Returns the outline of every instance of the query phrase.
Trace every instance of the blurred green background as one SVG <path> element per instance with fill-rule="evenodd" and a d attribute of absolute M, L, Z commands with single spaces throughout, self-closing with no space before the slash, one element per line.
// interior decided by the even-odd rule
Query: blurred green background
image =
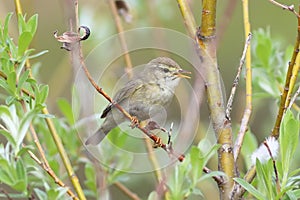
<path fill-rule="evenodd" d="M 57 99 L 63 97 L 67 98 L 71 100 L 71 88 L 73 84 L 74 74 L 73 70 L 70 64 L 70 58 L 69 53 L 60 49 L 61 44 L 58 43 L 53 36 L 53 32 L 57 30 L 61 33 L 68 30 L 68 23 L 67 16 L 70 6 L 70 1 L 52 1 L 22 0 L 23 12 L 30 16 L 37 13 L 39 16 L 39 23 L 37 33 L 31 47 L 39 51 L 48 49 L 50 51 L 38 59 L 32 61 L 33 66 L 40 65 L 38 78 L 41 83 L 49 84 L 50 90 L 48 104 L 50 112 L 56 115 L 60 115 L 57 108 Z M 228 97 L 244 45 L 244 37 L 242 8 L 241 1 L 227 1 L 223 0 L 218 2 L 218 7 L 217 30 L 220 40 L 218 46 L 218 62 L 224 83 L 225 92 Z M 137 28 L 150 27 L 162 27 L 171 29 L 186 34 L 184 23 L 175 0 L 149 0 L 145 1 L 133 0 L 128 0 L 130 11 L 133 17 L 132 22 L 127 24 L 123 20 L 124 29 L 129 30 Z M 273 39 L 281 41 L 283 50 L 287 45 L 292 45 L 295 40 L 297 32 L 297 22 L 296 18 L 293 14 L 273 5 L 267 0 L 253 0 L 249 2 L 251 30 L 257 30 L 259 27 L 265 29 L 269 27 Z M 79 1 L 80 25 L 84 25 L 90 28 L 92 33 L 90 38 L 83 44 L 85 56 L 98 44 L 115 34 L 116 30 L 110 9 L 106 1 L 93 1 Z M 275 119 L 276 110 L 274 108 L 276 103 L 274 99 L 260 99 L 254 101 L 253 112 L 250 126 L 252 131 L 257 135 L 258 141 L 262 141 L 270 132 Z M 232 116 L 234 123 L 239 123 L 243 114 L 244 104 L 244 83 L 242 78 L 237 97 L 234 103 Z M 8 12 L 14 12 L 14 1 L 0 0 L 0 20 L 3 22 Z M 190 2 L 198 24 L 200 24 L 201 16 L 201 1 L 190 0 Z M 207 127 L 209 121 L 205 101 L 203 101 L 201 116 L 201 126 Z M 147 55 L 142 55 L 137 52 L 132 54 L 133 65 L 140 64 Z M 10 29 L 12 37 L 16 38 L 17 33 L 16 18 L 14 14 Z M 102 86 L 110 92 L 115 82 L 108 83 Z M 224 13 L 229 5 L 232 12 L 232 18 Z M 120 66 L 121 60 L 113 64 L 123 70 L 124 64 Z M 205 192 L 207 199 L 213 199 L 213 194 Z M 297 5 L 298 1 L 294 0 L 286 3 Z M 101 60 L 106 55 L 99 55 L 98 59 Z M 88 66 L 93 69 L 97 71 L 97 66 Z M 105 103 L 98 108 L 104 108 Z M 120 70 L 118 76 L 123 75 Z M 208 185 L 202 187 L 212 187 Z M 225 24 L 225 28 L 221 29 Z"/>

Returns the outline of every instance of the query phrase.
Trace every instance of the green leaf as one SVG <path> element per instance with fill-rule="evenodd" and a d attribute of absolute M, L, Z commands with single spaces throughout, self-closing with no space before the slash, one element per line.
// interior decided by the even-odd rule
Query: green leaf
<path fill-rule="evenodd" d="M 28 145 L 26 146 L 21 148 L 19 152 L 17 152 L 17 157 L 21 157 L 24 153 L 28 153 L 29 150 L 34 151 L 35 149 L 35 147 Z"/>
<path fill-rule="evenodd" d="M 31 17 L 30 18 L 27 22 L 27 28 L 33 36 L 34 35 L 35 35 L 37 29 L 38 21 L 38 14 L 36 14 Z"/>
<path fill-rule="evenodd" d="M 44 199 L 44 200 L 48 199 L 47 196 L 47 194 L 43 191 L 37 188 L 35 188 L 33 189 L 39 200 L 40 199 Z"/>
<path fill-rule="evenodd" d="M 35 109 L 31 110 L 25 114 L 25 115 L 22 119 L 20 123 L 20 125 L 18 129 L 18 135 L 17 142 L 17 146 L 21 145 L 21 143 L 22 143 L 27 132 L 31 122 L 33 119 L 37 114 L 40 110 L 41 109 Z"/>
<path fill-rule="evenodd" d="M 85 172 L 84 170 L 85 174 L 85 175 L 87 179 L 91 179 L 94 180 L 95 178 L 95 171 L 93 167 L 90 163 L 87 163 L 85 166 Z"/>
<path fill-rule="evenodd" d="M 297 190 L 292 191 L 297 198 L 298 200 L 300 197 L 300 189 L 295 189 Z"/>
<path fill-rule="evenodd" d="M 45 51 L 42 51 L 38 53 L 28 56 L 28 59 L 32 59 L 43 55 L 49 52 L 48 50 L 43 50 Z"/>
<path fill-rule="evenodd" d="M 205 161 L 204 165 L 206 165 L 206 164 L 213 155 L 216 155 L 217 151 L 220 147 L 222 145 L 218 144 L 214 144 L 209 150 L 209 151 L 205 153 Z"/>
<path fill-rule="evenodd" d="M 296 120 L 293 115 L 293 114 L 289 109 L 286 113 L 284 118 L 286 117 L 288 122 L 284 123 L 284 132 L 285 132 L 284 136 L 288 138 L 287 142 L 287 146 L 286 147 L 291 150 L 287 156 L 293 157 L 293 156 L 298 144 L 299 126 L 299 120 Z"/>
<path fill-rule="evenodd" d="M 48 96 L 49 90 L 49 86 L 47 85 L 42 85 L 40 88 L 40 102 L 41 104 L 45 103 L 46 100 Z"/>
<path fill-rule="evenodd" d="M 10 164 L 5 158 L 0 158 L 0 167 L 1 165 L 0 172 L 0 181 L 10 186 L 14 186 L 13 185 L 15 182 L 15 176 L 14 178 L 15 171 L 14 167 L 11 165 Z"/>
<path fill-rule="evenodd" d="M 0 134 L 1 134 L 7 139 L 10 144 L 13 144 L 11 145 L 15 147 L 16 146 L 16 142 L 12 136 L 11 133 L 8 132 L 4 130 L 0 130 Z"/>
<path fill-rule="evenodd" d="M 201 150 L 194 146 L 193 145 L 190 151 L 190 161 L 192 168 L 191 167 L 192 179 L 192 184 L 195 185 L 197 184 L 199 178 L 201 177 L 203 168 L 205 164 L 204 161 L 205 160 L 203 156 Z"/>
<path fill-rule="evenodd" d="M 6 105 L 10 106 L 18 99 L 14 96 L 8 96 L 5 101 Z"/>
<path fill-rule="evenodd" d="M 188 175 L 187 177 L 190 167 L 190 155 L 187 155 L 184 162 L 179 165 L 176 165 L 171 174 L 168 180 L 167 185 L 168 188 L 170 192 L 171 199 L 184 199 L 186 193 L 189 189 L 189 186 L 191 185 L 187 184 L 188 180 Z"/>
<path fill-rule="evenodd" d="M 18 180 L 12 185 L 12 189 L 13 188 L 18 191 L 26 193 L 27 192 L 26 187 L 26 185 L 24 181 L 22 180 Z"/>
<path fill-rule="evenodd" d="M 23 85 L 27 80 L 29 76 L 29 70 L 26 70 L 20 77 L 18 83 L 18 92 L 22 89 Z"/>
<path fill-rule="evenodd" d="M 289 110 L 288 109 L 286 113 L 284 116 L 282 123 L 281 123 L 279 140 L 281 145 L 280 150 L 281 157 L 282 161 L 282 165 L 281 168 L 283 169 L 282 182 L 282 187 L 285 187 L 287 183 L 289 174 L 289 170 L 291 166 L 291 163 L 293 159 L 298 142 L 299 126 L 299 120 L 294 118 L 294 117 L 293 113 Z"/>
<path fill-rule="evenodd" d="M 3 38 L 5 39 L 9 38 L 8 32 L 9 24 L 10 21 L 13 14 L 14 13 L 8 13 L 8 15 L 6 17 L 3 29 Z M 4 40 L 3 42 L 5 42 Z"/>
<path fill-rule="evenodd" d="M 25 20 L 25 16 L 21 15 L 23 14 L 18 14 L 18 26 L 19 34 L 20 36 L 23 32 L 27 32 L 29 31 L 27 27 L 26 21 Z"/>
<path fill-rule="evenodd" d="M 271 45 L 267 42 L 265 40 L 265 44 L 258 44 L 256 48 L 256 52 L 258 57 L 261 61 L 263 65 L 265 68 L 269 68 L 269 61 L 271 54 Z M 267 44 L 269 45 L 266 45 Z"/>
<path fill-rule="evenodd" d="M 19 158 L 17 161 L 16 165 L 16 169 L 18 178 L 25 181 L 27 179 L 25 166 L 24 165 L 22 159 Z"/>
<path fill-rule="evenodd" d="M 73 113 L 72 108 L 68 101 L 64 99 L 59 99 L 57 103 L 58 103 L 58 106 L 60 110 L 67 119 L 68 123 L 71 125 L 73 125 L 75 122 Z"/>
<path fill-rule="evenodd" d="M 16 94 L 16 75 L 15 71 L 13 71 L 9 73 L 7 77 L 7 81 L 8 87 L 9 90 L 8 90 L 11 94 L 11 95 L 15 96 Z"/>
<path fill-rule="evenodd" d="M 51 199 L 56 200 L 59 194 L 59 192 L 52 188 L 48 190 L 47 193 L 48 199 Z"/>
<path fill-rule="evenodd" d="M 9 90 L 9 87 L 6 81 L 2 79 L 0 79 L 0 87 L 1 87 L 7 91 Z"/>
<path fill-rule="evenodd" d="M 260 200 L 264 200 L 267 199 L 261 192 L 256 189 L 250 184 L 248 182 L 241 178 L 234 178 L 234 182 L 235 181 L 239 184 L 246 190 L 251 194 L 256 197 L 256 198 Z"/>
<path fill-rule="evenodd" d="M 273 169 L 272 160 L 270 160 L 266 163 L 262 164 L 257 158 L 256 163 L 257 177 L 259 185 L 260 190 L 261 190 L 267 195 L 268 199 L 274 199 L 273 187 L 275 187 L 274 183 L 273 185 L 272 177 Z M 263 189 L 261 189 L 261 186 L 263 186 Z"/>
<path fill-rule="evenodd" d="M 1 169 L 0 170 L 0 181 L 10 186 L 12 186 L 14 183 L 14 181 L 10 174 L 9 172 L 8 174 L 8 172 Z"/>
<path fill-rule="evenodd" d="M 290 200 L 298 200 L 297 196 L 291 191 L 287 191 L 286 194 Z"/>
<path fill-rule="evenodd" d="M 96 195 L 97 193 L 96 176 L 95 171 L 93 167 L 90 163 L 87 163 L 85 166 L 85 175 L 86 179 L 85 184 L 89 190 L 91 190 L 93 193 L 93 195 Z"/>
<path fill-rule="evenodd" d="M 33 38 L 32 34 L 29 32 L 24 32 L 19 36 L 18 47 L 18 57 L 22 57 L 24 53 L 29 46 Z"/>
<path fill-rule="evenodd" d="M 115 145 L 119 147 L 123 147 L 125 145 L 127 138 L 128 140 L 127 134 L 124 134 L 122 130 L 118 127 L 117 127 L 113 129 L 112 129 L 110 133 L 106 137 Z"/>
<path fill-rule="evenodd" d="M 16 115 L 15 110 L 13 110 L 13 106 L 9 107 L 3 105 L 1 106 L 0 107 L 0 117 L 1 119 L 4 123 L 6 127 L 14 139 L 15 140 L 16 140 L 17 134 L 17 127 L 14 122 L 13 117 L 14 119 L 13 115 Z"/>

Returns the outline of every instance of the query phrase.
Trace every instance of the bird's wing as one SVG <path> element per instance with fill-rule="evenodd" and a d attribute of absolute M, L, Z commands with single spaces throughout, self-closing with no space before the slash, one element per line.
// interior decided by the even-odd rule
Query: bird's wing
<path fill-rule="evenodd" d="M 113 99 L 114 99 L 115 103 L 119 104 L 124 100 L 126 99 L 138 90 L 143 86 L 143 84 L 142 80 L 138 79 L 130 81 L 125 85 L 125 86 L 118 91 Z M 111 110 L 113 106 L 113 105 L 111 102 L 104 110 L 102 113 L 101 118 L 105 118 L 107 115 Z"/>

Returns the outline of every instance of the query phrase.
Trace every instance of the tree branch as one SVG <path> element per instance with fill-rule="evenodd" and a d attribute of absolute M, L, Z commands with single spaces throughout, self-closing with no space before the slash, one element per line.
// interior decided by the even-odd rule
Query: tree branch
<path fill-rule="evenodd" d="M 293 71 L 294 67 L 300 68 L 298 67 L 300 66 L 295 65 L 296 61 L 296 59 L 299 53 L 300 37 L 300 17 L 298 17 L 298 23 L 297 32 L 298 32 L 296 40 L 292 57 L 290 62 L 289 63 L 288 70 L 286 76 L 285 84 L 282 95 L 281 96 L 279 109 L 274 127 L 272 131 L 272 136 L 275 136 L 273 137 L 278 138 L 279 136 L 280 125 L 283 117 L 284 112 L 286 111 L 286 107 L 287 107 L 290 100 L 290 98 L 288 94 L 291 94 L 291 92 L 288 92 L 295 86 L 290 84 L 292 75 L 293 75 Z M 299 11 L 300 13 L 300 8 Z"/>
<path fill-rule="evenodd" d="M 297 16 L 299 19 L 300 15 L 295 11 L 294 6 L 295 5 L 286 6 L 288 5 L 282 4 L 274 0 L 269 0 L 271 3 L 282 8 L 282 9 L 287 10 L 291 12 Z"/>
<path fill-rule="evenodd" d="M 217 140 L 221 146 L 218 152 L 219 156 L 219 170 L 224 171 L 228 177 L 228 181 L 226 183 L 219 185 L 221 199 L 226 199 L 229 197 L 229 193 L 233 185 L 234 169 L 234 162 L 232 148 L 232 131 L 230 122 L 226 119 L 225 114 L 224 100 L 221 87 L 220 76 L 217 63 L 216 56 L 216 0 L 203 0 L 202 17 L 201 29 L 197 30 L 192 13 L 186 1 L 181 0 L 177 0 L 183 19 L 186 25 L 186 28 L 191 36 L 195 38 L 199 57 L 202 63 L 201 67 L 205 67 L 204 80 L 206 84 L 206 89 L 210 114 Z M 196 29 L 196 35 L 194 34 Z"/>

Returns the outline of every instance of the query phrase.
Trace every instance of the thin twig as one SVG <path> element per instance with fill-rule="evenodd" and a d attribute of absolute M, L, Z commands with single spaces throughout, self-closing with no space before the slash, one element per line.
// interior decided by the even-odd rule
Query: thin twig
<path fill-rule="evenodd" d="M 234 158 L 235 162 L 237 161 L 241 148 L 244 138 L 246 132 L 248 128 L 248 126 L 252 111 L 252 79 L 251 58 L 251 54 L 250 45 L 247 47 L 249 48 L 247 52 L 246 53 L 246 103 L 244 113 L 241 122 L 240 129 L 238 133 L 234 148 Z M 250 28 L 248 4 L 248 0 L 243 0 L 243 5 L 244 23 L 245 37 L 247 37 L 250 32 Z"/>
<path fill-rule="evenodd" d="M 130 58 L 126 41 L 125 37 L 123 32 L 124 32 L 122 24 L 120 18 L 118 14 L 118 12 L 115 2 L 116 4 L 115 0 L 108 0 L 109 5 L 112 12 L 113 16 L 116 26 L 118 34 L 119 39 L 121 44 L 122 49 L 124 53 L 124 57 L 126 65 L 125 71 L 130 79 L 133 75 L 132 72 L 132 63 Z"/>
<path fill-rule="evenodd" d="M 67 192 L 70 197 L 75 200 L 78 200 L 78 196 L 77 198 L 74 193 L 58 178 L 52 169 L 48 166 L 47 165 L 45 162 L 41 162 L 37 157 L 32 151 L 28 150 L 28 152 L 31 158 L 45 170 L 50 176 L 51 177 L 52 177 L 55 183 L 64 188 L 67 188 Z M 23 147 L 25 146 L 24 144 Z"/>
<path fill-rule="evenodd" d="M 288 107 L 288 109 L 292 109 L 291 108 L 295 102 L 300 93 L 300 84 L 297 90 L 291 99 L 290 103 Z"/>
<path fill-rule="evenodd" d="M 246 53 L 248 49 L 249 44 L 250 46 L 250 41 L 252 37 L 252 35 L 253 34 L 249 33 L 245 43 L 244 48 L 241 59 L 240 58 L 240 63 L 237 72 L 237 74 L 234 80 L 230 95 L 228 101 L 225 113 L 226 113 L 226 118 L 230 120 L 231 120 L 230 113 L 231 115 L 232 106 L 235 95 L 239 81 L 240 76 L 242 69 L 243 66 L 245 62 Z"/>
<path fill-rule="evenodd" d="M 224 181 L 222 177 L 217 176 L 213 176 L 213 178 L 218 185 L 220 185 L 224 184 Z M 203 168 L 203 172 L 207 174 L 211 173 L 211 170 L 209 168 L 205 167 Z"/>
<path fill-rule="evenodd" d="M 290 6 L 283 4 L 280 3 L 274 0 L 269 0 L 271 3 L 282 8 L 282 9 L 290 11 L 294 14 L 299 18 L 300 16 L 295 10 L 294 7 L 294 5 L 290 5 Z"/>
<path fill-rule="evenodd" d="M 115 182 L 114 185 L 118 187 L 121 191 L 129 197 L 134 200 L 140 200 L 140 198 L 136 195 L 138 194 L 136 194 L 131 191 L 121 183 L 119 182 Z"/>

